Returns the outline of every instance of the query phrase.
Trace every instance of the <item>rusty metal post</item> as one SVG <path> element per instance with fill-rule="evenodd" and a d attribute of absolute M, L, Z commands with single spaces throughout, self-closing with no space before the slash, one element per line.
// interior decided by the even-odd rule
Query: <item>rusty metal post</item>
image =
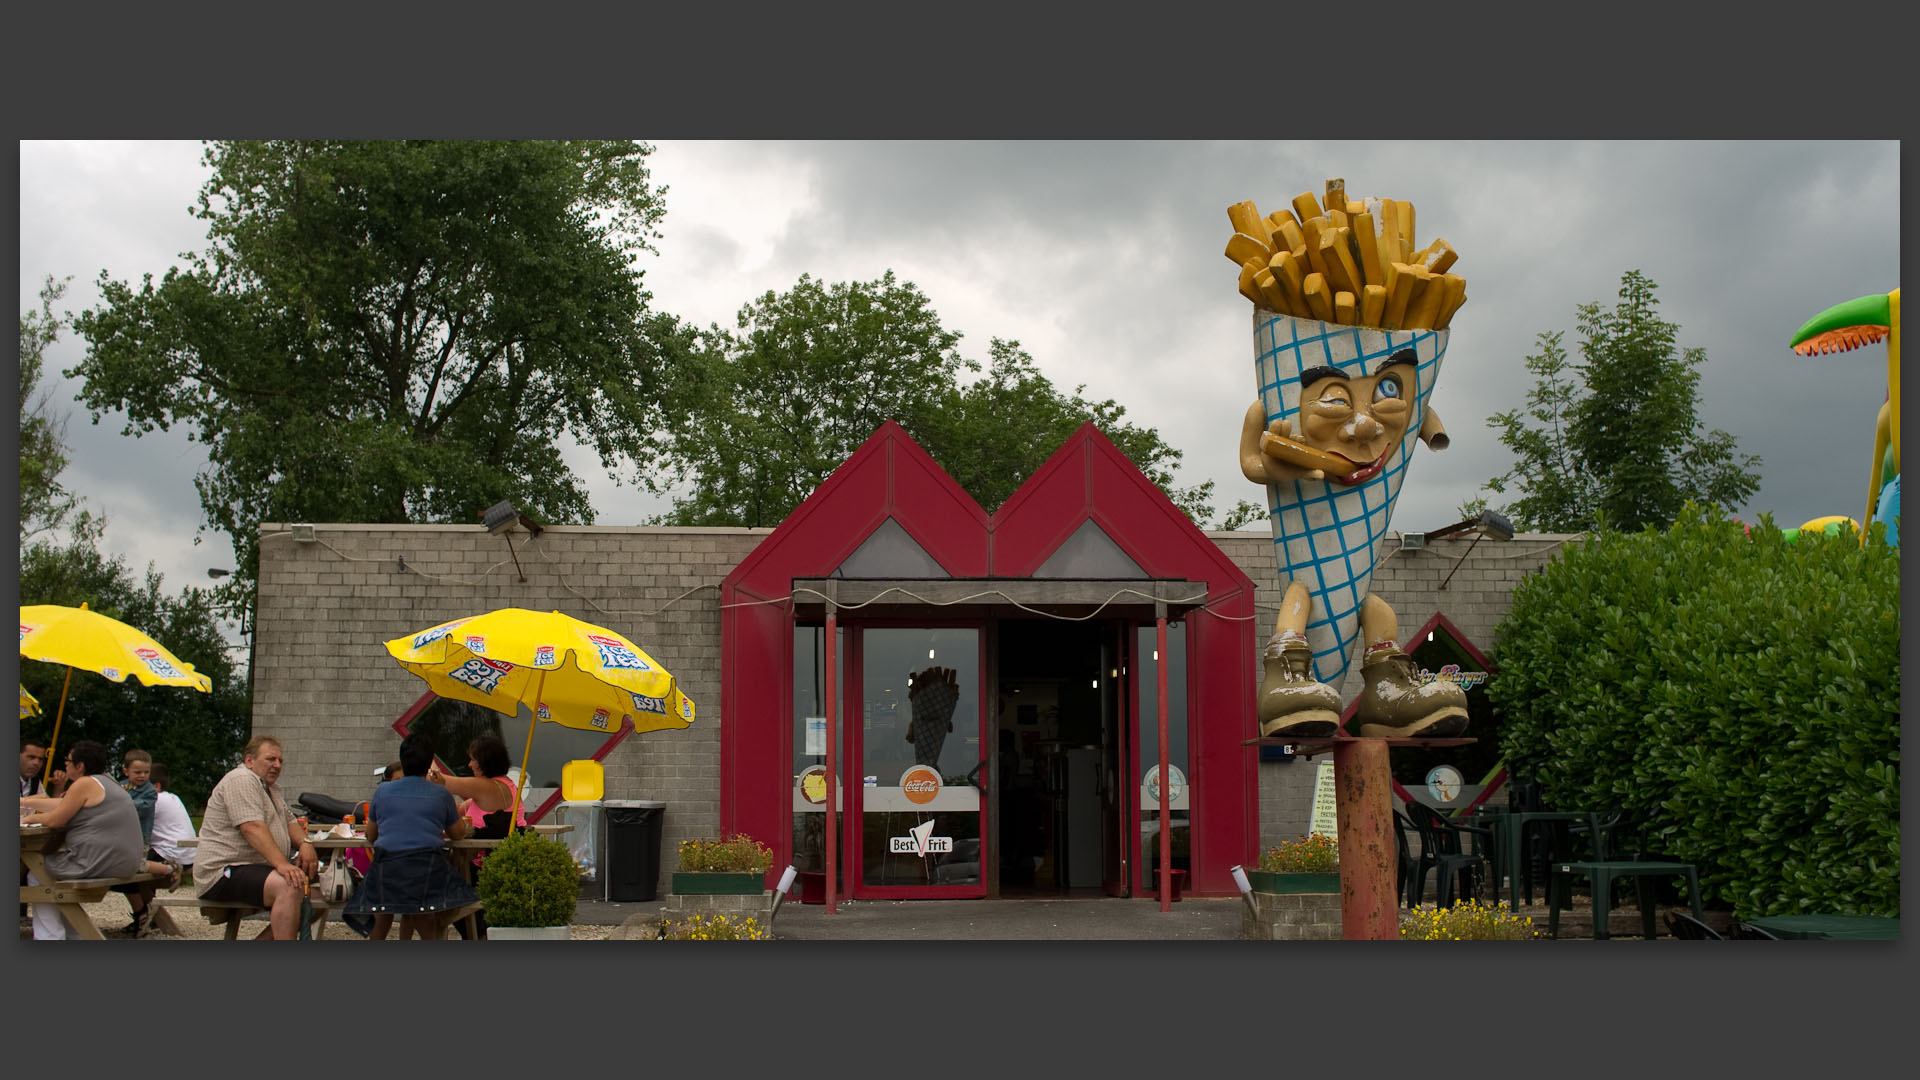
<path fill-rule="evenodd" d="M 1156 630 L 1157 722 L 1159 793 L 1158 802 L 1159 838 L 1159 883 L 1158 892 L 1161 912 L 1170 912 L 1171 863 L 1170 808 L 1170 778 L 1168 716 L 1168 682 L 1167 671 L 1170 659 L 1168 652 L 1166 606 L 1164 602 L 1156 602 Z"/>
<path fill-rule="evenodd" d="M 1343 940 L 1392 940 L 1398 937 L 1397 857 L 1392 814 L 1391 776 L 1388 763 L 1388 745 L 1383 738 L 1340 739 L 1334 750 L 1337 826 L 1340 852 Z"/>
<path fill-rule="evenodd" d="M 824 906 L 826 914 L 836 914 L 838 802 L 839 785 L 839 766 L 837 761 L 836 640 L 836 609 L 830 599 L 825 606 L 824 692 L 826 719 L 826 777 L 827 785 L 825 815 L 825 881 Z"/>

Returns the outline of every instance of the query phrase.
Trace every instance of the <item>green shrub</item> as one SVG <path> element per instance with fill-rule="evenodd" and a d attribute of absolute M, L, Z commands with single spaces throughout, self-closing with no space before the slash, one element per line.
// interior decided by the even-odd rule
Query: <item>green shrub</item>
<path fill-rule="evenodd" d="M 569 925 L 573 916 L 580 886 L 578 872 L 567 845 L 530 831 L 511 833 L 483 860 L 476 886 L 488 924 L 505 927 L 535 927 Z"/>
<path fill-rule="evenodd" d="M 1563 808 L 1627 810 L 1654 851 L 1698 864 L 1703 893 L 1745 916 L 1811 911 L 1896 915 L 1899 889 L 1899 561 L 1876 525 L 1865 548 L 1850 529 L 1837 536 L 1802 535 L 1791 545 L 1766 518 L 1748 534 L 1716 512 L 1691 507 L 1669 530 L 1628 534 L 1600 532 L 1521 584 L 1498 631 L 1489 693 L 1503 716 L 1499 746 L 1515 773 L 1538 780 L 1547 803 Z"/>

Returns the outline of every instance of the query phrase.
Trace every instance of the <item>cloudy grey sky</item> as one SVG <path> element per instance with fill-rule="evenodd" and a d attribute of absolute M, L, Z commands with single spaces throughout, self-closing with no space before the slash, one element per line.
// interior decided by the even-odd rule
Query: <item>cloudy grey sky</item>
<path fill-rule="evenodd" d="M 1444 237 L 1457 251 L 1469 298 L 1457 316 L 1434 404 L 1453 439 L 1445 453 L 1419 452 L 1392 525 L 1406 531 L 1437 529 L 1510 461 L 1485 418 L 1522 404 L 1530 383 L 1523 365 L 1539 331 L 1564 330 L 1576 356 L 1575 305 L 1614 301 L 1623 272 L 1639 268 L 1658 283 L 1661 315 L 1680 325 L 1680 345 L 1705 348 L 1701 416 L 1763 459 L 1761 489 L 1740 514 L 1789 526 L 1825 514 L 1861 515 L 1885 373 L 1884 346 L 1804 360 L 1787 348 L 1794 330 L 1826 306 L 1898 285 L 1898 144 L 1894 142 L 1336 142 L 1174 143 L 658 142 L 654 178 L 670 188 L 659 256 L 644 263 L 655 306 L 701 324 L 729 325 L 743 302 L 809 274 L 828 281 L 871 280 L 889 269 L 923 289 L 968 356 L 983 362 L 992 337 L 1019 339 L 1057 386 L 1116 401 L 1184 453 L 1180 482 L 1216 481 L 1216 513 L 1258 493 L 1234 467 L 1238 421 L 1254 394 L 1249 306 L 1222 251 L 1230 230 L 1225 208 L 1250 198 L 1266 213 L 1340 175 L 1353 195 L 1412 200 L 1421 238 Z M 46 274 L 74 277 L 64 311 L 98 304 L 98 274 L 134 281 L 205 245 L 205 227 L 187 213 L 205 176 L 198 143 L 22 143 L 19 305 L 28 311 Z M 107 544 L 139 568 L 151 560 L 172 587 L 207 581 L 206 568 L 233 565 L 225 537 L 204 532 L 193 480 L 205 457 L 181 432 L 124 437 L 116 415 L 92 426 L 70 383 L 56 387 L 56 406 L 71 408 L 69 485 L 109 518 Z M 599 524 L 632 524 L 664 507 L 575 450 L 575 470 L 591 479 Z M 78 362 L 83 345 L 69 332 L 51 353 L 53 374 Z"/>

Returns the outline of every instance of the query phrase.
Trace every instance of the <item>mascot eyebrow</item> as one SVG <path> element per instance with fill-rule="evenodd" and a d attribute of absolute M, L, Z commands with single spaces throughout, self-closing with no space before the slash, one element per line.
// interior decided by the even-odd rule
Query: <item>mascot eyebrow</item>
<path fill-rule="evenodd" d="M 1307 387 L 1324 378 L 1351 378 L 1346 373 L 1336 368 L 1322 365 L 1304 370 L 1300 375 L 1300 386 Z M 1377 376 L 1393 366 L 1418 363 L 1416 352 L 1410 349 L 1402 349 L 1379 363 L 1372 374 Z"/>

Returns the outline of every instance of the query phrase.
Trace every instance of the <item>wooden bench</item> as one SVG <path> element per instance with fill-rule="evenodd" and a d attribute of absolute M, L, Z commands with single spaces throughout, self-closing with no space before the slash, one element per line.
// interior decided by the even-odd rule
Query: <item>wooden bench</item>
<path fill-rule="evenodd" d="M 54 905 L 58 908 L 67 924 L 84 939 L 102 940 L 103 936 L 80 905 L 100 902 L 117 886 L 137 885 L 165 882 L 165 877 L 144 872 L 123 877 L 56 880 L 38 885 L 22 885 L 19 890 L 21 903 Z"/>
<path fill-rule="evenodd" d="M 156 925 L 164 909 L 170 907 L 197 908 L 210 925 L 225 927 L 225 940 L 237 940 L 241 922 L 246 918 L 267 913 L 268 909 L 250 903 L 237 901 L 211 901 L 195 896 L 154 897 L 152 903 L 156 905 Z M 312 939 L 322 939 L 331 908 L 326 902 L 310 897 L 309 901 L 313 910 Z M 178 935 L 178 929 L 170 931 Z"/>

